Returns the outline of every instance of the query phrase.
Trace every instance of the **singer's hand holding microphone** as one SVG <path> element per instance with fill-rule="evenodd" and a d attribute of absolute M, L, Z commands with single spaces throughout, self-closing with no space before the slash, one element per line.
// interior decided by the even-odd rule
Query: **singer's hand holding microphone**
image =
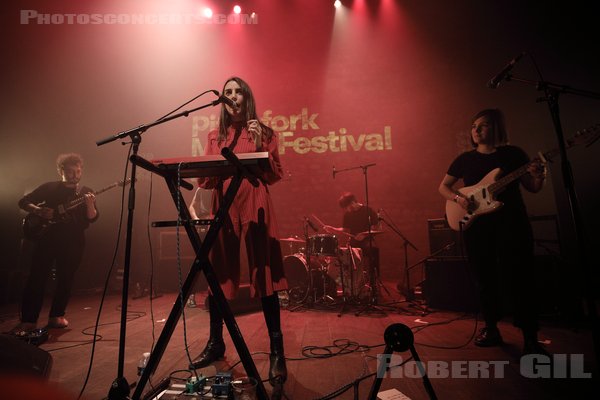
<path fill-rule="evenodd" d="M 255 142 L 257 149 L 262 147 L 262 128 L 258 120 L 248 120 L 247 123 L 247 128 L 249 133 L 253 138 Z"/>

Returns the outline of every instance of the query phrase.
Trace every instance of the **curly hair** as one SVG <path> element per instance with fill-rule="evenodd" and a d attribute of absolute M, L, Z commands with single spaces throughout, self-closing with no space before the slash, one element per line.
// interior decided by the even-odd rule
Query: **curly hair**
<path fill-rule="evenodd" d="M 80 154 L 74 153 L 68 153 L 64 154 L 60 154 L 56 160 L 56 165 L 58 173 L 61 174 L 65 167 L 69 165 L 78 165 L 83 166 L 83 159 Z"/>

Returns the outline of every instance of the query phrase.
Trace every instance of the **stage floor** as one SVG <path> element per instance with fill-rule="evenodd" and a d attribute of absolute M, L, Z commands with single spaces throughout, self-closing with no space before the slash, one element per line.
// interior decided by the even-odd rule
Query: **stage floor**
<path fill-rule="evenodd" d="M 520 369 L 521 335 L 508 319 L 499 325 L 506 345 L 493 348 L 478 348 L 471 342 L 477 327 L 474 315 L 451 311 L 426 309 L 404 302 L 392 283 L 386 283 L 379 304 L 394 304 L 385 314 L 370 312 L 354 315 L 361 307 L 348 307 L 339 315 L 340 306 L 301 307 L 294 311 L 282 310 L 282 324 L 289 377 L 285 385 L 286 396 L 290 399 L 309 399 L 323 397 L 344 387 L 349 387 L 338 399 L 366 399 L 375 378 L 359 379 L 377 371 L 377 355 L 384 352 L 384 332 L 391 324 L 402 323 L 415 331 L 415 347 L 430 376 L 431 383 L 439 399 L 564 399 L 592 389 L 592 378 L 549 378 L 537 379 L 523 376 Z M 85 380 L 92 348 L 90 341 L 101 299 L 99 294 L 74 295 L 68 309 L 69 328 L 61 330 L 50 330 L 50 339 L 39 347 L 50 353 L 54 361 L 48 379 L 77 396 Z M 176 294 L 168 293 L 150 301 L 148 296 L 129 300 L 124 372 L 129 384 L 137 380 L 137 365 L 142 353 L 150 350 L 154 335 L 157 340 L 176 298 Z M 100 399 L 105 398 L 117 373 L 119 344 L 120 294 L 110 294 L 105 301 L 98 331 L 101 338 L 96 345 L 92 370 L 83 398 Z M 555 319 L 542 320 L 540 339 L 546 341 L 548 350 L 554 354 L 583 354 L 584 366 L 573 365 L 568 373 L 591 372 L 596 381 L 598 373 L 595 363 L 590 330 L 581 326 L 576 329 Z M 236 320 L 262 379 L 268 379 L 268 337 L 262 313 L 256 311 L 236 316 Z M 184 327 L 181 319 L 150 383 L 154 385 L 177 370 L 186 370 L 188 363 L 184 342 Z M 205 293 L 197 293 L 198 308 L 185 308 L 187 342 L 190 356 L 194 359 L 202 349 L 208 336 L 208 313 L 203 306 Z M 415 376 L 415 364 L 410 362 L 404 367 L 393 368 L 389 376 L 383 379 L 380 390 L 396 389 L 412 399 L 428 399 L 421 379 Z M 215 364 L 218 372 L 232 369 L 234 378 L 246 375 L 230 338 L 226 333 L 226 359 Z M 0 331 L 7 331 L 17 323 L 16 305 L 5 305 L 3 309 Z M 410 352 L 395 353 L 392 364 L 410 359 Z M 489 368 L 488 361 L 494 361 L 498 369 Z M 265 382 L 266 390 L 271 394 L 271 386 Z M 186 377 L 184 371 L 175 376 Z M 151 390 L 147 384 L 144 392 Z M 41 315 L 47 315 L 46 307 Z"/>

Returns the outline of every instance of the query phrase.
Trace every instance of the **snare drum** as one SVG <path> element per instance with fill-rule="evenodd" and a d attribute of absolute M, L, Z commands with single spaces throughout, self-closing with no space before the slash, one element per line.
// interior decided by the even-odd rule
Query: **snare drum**
<path fill-rule="evenodd" d="M 330 256 L 337 257 L 338 253 L 338 241 L 336 235 L 323 234 L 320 234 L 309 237 L 308 242 L 308 247 L 312 255 L 325 256 Z"/>

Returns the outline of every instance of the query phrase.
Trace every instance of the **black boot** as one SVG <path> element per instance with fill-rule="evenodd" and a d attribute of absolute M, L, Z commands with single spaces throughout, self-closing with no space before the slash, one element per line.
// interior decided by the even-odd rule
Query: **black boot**
<path fill-rule="evenodd" d="M 474 345 L 481 347 L 489 347 L 501 345 L 503 344 L 503 340 L 497 327 L 495 326 L 487 326 L 482 328 L 479 333 L 476 337 L 474 341 Z"/>
<path fill-rule="evenodd" d="M 281 332 L 269 332 L 270 340 L 270 357 L 269 380 L 272 386 L 281 385 L 287 380 L 287 372 L 283 344 L 283 337 Z"/>
<path fill-rule="evenodd" d="M 225 345 L 223 339 L 223 322 L 215 323 L 210 323 L 210 337 L 205 347 L 198 357 L 193 362 L 190 366 L 191 369 L 197 369 L 206 367 L 224 356 L 225 350 Z"/>

